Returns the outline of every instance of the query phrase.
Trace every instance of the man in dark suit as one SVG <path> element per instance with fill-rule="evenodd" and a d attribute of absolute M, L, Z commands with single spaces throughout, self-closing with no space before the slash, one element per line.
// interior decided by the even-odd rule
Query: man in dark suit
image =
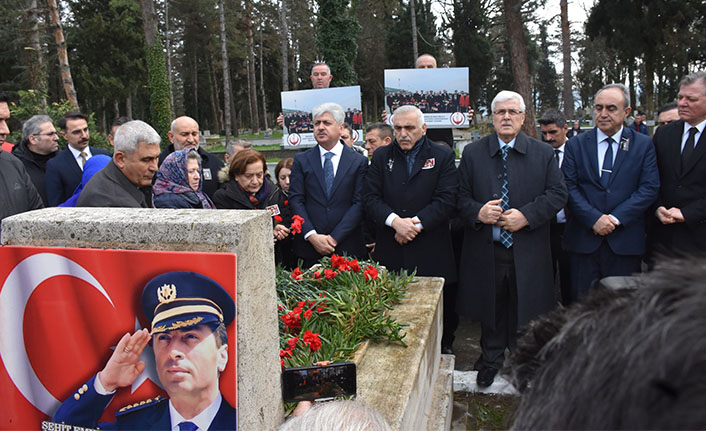
<path fill-rule="evenodd" d="M 680 120 L 658 128 L 654 140 L 661 182 L 655 215 L 658 221 L 655 231 L 655 251 L 665 253 L 706 253 L 706 139 L 704 132 L 706 125 L 706 71 L 699 71 L 686 76 L 681 80 L 678 98 L 678 112 Z"/>
<path fill-rule="evenodd" d="M 12 154 L 21 160 L 35 187 L 42 199 L 43 205 L 47 206 L 48 202 L 47 193 L 45 185 L 46 165 L 51 158 L 55 157 L 59 149 L 58 143 L 59 139 L 51 118 L 45 115 L 34 115 L 27 120 L 23 125 L 22 130 L 22 140 L 12 148 Z"/>
<path fill-rule="evenodd" d="M 551 222 L 550 233 L 550 239 L 554 277 L 559 279 L 560 297 L 562 304 L 569 305 L 570 301 L 570 265 L 568 253 L 565 252 L 562 245 L 566 223 L 566 217 L 565 210 L 562 208 Z M 568 125 L 563 114 L 557 110 L 551 109 L 543 113 L 544 114 L 537 120 L 540 125 L 542 140 L 552 147 L 557 165 L 561 168 L 564 158 L 565 145 L 567 140 Z"/>
<path fill-rule="evenodd" d="M 442 341 L 442 353 L 452 353 L 453 331 L 456 325 L 454 308 L 457 285 L 457 272 L 449 227 L 450 218 L 455 208 L 458 183 L 454 153 L 448 146 L 434 143 L 425 136 L 426 126 L 423 113 L 417 107 L 406 105 L 395 110 L 393 120 L 396 140 L 391 144 L 377 149 L 367 173 L 365 201 L 367 214 L 373 221 L 375 229 L 375 240 L 374 259 L 394 271 L 406 270 L 410 273 L 416 269 L 417 275 L 444 277 L 444 327 L 446 339 Z"/>
<path fill-rule="evenodd" d="M 659 186 L 659 180 L 654 149 L 649 136 L 635 132 L 622 124 L 631 111 L 628 89 L 622 84 L 608 84 L 596 93 L 594 105 L 594 119 L 597 127 L 568 141 L 562 167 L 569 192 L 568 217 L 564 240 L 564 248 L 571 252 L 572 302 L 587 293 L 596 280 L 609 276 L 626 276 L 639 271 L 641 257 L 645 251 L 645 212 L 656 199 Z"/>
<path fill-rule="evenodd" d="M 478 387 L 490 386 L 504 361 L 505 348 L 514 349 L 518 329 L 555 306 L 549 233 L 551 221 L 566 203 L 567 191 L 551 147 L 522 133 L 521 129 L 525 116 L 525 105 L 521 95 L 510 91 L 500 91 L 491 104 L 495 133 L 465 146 L 459 169 L 459 190 L 458 208 L 465 225 L 457 309 L 460 314 L 466 314 L 481 321 L 481 342 L 482 354 L 475 365 Z"/>
<path fill-rule="evenodd" d="M 87 119 L 83 114 L 76 112 L 70 112 L 61 117 L 58 123 L 61 134 L 68 143 L 67 148 L 61 151 L 53 158 L 47 162 L 45 181 L 49 206 L 56 206 L 66 201 L 72 194 L 81 181 L 84 163 L 95 154 L 111 155 L 108 151 L 95 147 L 89 146 L 90 136 Z"/>
<path fill-rule="evenodd" d="M 629 126 L 632 130 L 649 136 L 650 134 L 649 129 L 646 123 L 645 124 L 646 118 L 646 114 L 643 112 L 638 110 L 635 114 L 633 123 Z"/>
<path fill-rule="evenodd" d="M 125 430 L 236 430 L 236 411 L 222 396 L 219 389 L 219 377 L 228 363 L 227 327 L 235 318 L 235 305 L 232 297 L 217 283 L 204 275 L 192 272 L 176 271 L 159 275 L 146 284 L 142 296 L 142 308 L 151 326 L 151 331 L 144 329 L 122 337 L 104 368 L 81 387 L 61 405 L 52 418 L 54 422 L 83 427 Z M 97 423 L 118 388 L 130 387 L 147 366 L 140 356 L 151 339 L 154 356 L 154 365 L 161 384 L 169 398 L 159 396 L 119 409 L 116 413 L 116 422 Z"/>
<path fill-rule="evenodd" d="M 314 122 L 314 137 L 319 145 L 295 156 L 291 174 L 289 196 L 293 213 L 303 217 L 305 221 L 302 228 L 303 235 L 296 236 L 294 240 L 294 251 L 296 256 L 304 260 L 304 266 L 311 266 L 322 257 L 335 253 L 359 257 L 365 256 L 365 248 L 360 226 L 363 208 L 362 199 L 364 178 L 367 165 L 366 158 L 343 144 L 340 140 L 345 114 L 341 106 L 334 103 L 325 103 L 312 109 L 312 118 Z"/>
<path fill-rule="evenodd" d="M 160 167 L 166 157 L 175 151 L 181 150 L 185 148 L 195 148 L 202 159 L 202 168 L 203 190 L 212 200 L 214 195 L 219 186 L 218 173 L 224 166 L 223 162 L 216 156 L 209 153 L 199 146 L 199 141 L 200 135 L 198 123 L 193 118 L 186 116 L 176 118 L 172 123 L 168 136 L 171 143 L 163 150 L 159 156 L 159 163 Z"/>

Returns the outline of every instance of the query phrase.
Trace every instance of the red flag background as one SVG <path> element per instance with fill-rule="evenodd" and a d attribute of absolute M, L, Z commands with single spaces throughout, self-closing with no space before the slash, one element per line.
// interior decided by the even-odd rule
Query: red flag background
<path fill-rule="evenodd" d="M 122 335 L 149 326 L 141 310 L 140 297 L 147 282 L 159 274 L 171 271 L 193 271 L 208 276 L 221 285 L 236 300 L 236 258 L 235 254 L 24 247 L 0 247 L 0 398 L 0 429 L 41 429 L 41 421 L 49 419 L 61 402 L 69 397 L 104 366 Z M 149 377 L 157 375 L 148 362 L 139 387 L 119 389 L 100 421 L 114 421 L 114 412 L 125 405 L 166 393 Z M 220 389 L 226 400 L 236 409 L 236 321 L 228 326 L 229 362 L 220 379 Z M 144 351 L 153 358 L 151 343 Z"/>

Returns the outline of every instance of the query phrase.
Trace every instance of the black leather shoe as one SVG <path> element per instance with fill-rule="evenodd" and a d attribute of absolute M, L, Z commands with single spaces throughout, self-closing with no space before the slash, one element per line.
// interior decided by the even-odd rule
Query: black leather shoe
<path fill-rule="evenodd" d="M 453 345 L 446 344 L 442 344 L 441 349 L 441 353 L 444 354 L 454 355 L 455 354 L 453 349 L 452 346 Z"/>
<path fill-rule="evenodd" d="M 498 372 L 498 370 L 494 368 L 484 368 L 478 372 L 476 381 L 478 387 L 484 388 L 488 387 L 493 384 L 494 379 Z"/>

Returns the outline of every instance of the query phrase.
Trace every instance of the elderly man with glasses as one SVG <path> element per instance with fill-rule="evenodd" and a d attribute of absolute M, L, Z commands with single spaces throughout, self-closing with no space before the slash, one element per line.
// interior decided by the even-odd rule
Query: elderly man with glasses
<path fill-rule="evenodd" d="M 491 386 L 498 371 L 503 365 L 506 349 L 514 350 L 519 328 L 555 306 L 550 241 L 550 222 L 566 202 L 567 192 L 560 169 L 555 160 L 551 146 L 525 135 L 521 130 L 525 115 L 525 104 L 520 94 L 509 91 L 500 91 L 491 103 L 495 133 L 465 146 L 459 169 L 459 189 L 458 207 L 464 226 L 464 236 L 457 307 L 459 313 L 481 321 L 481 356 L 475 363 L 478 387 Z"/>
<path fill-rule="evenodd" d="M 45 174 L 48 161 L 54 157 L 57 153 L 59 148 L 58 144 L 59 138 L 51 118 L 45 115 L 36 115 L 29 118 L 24 124 L 22 130 L 22 141 L 12 149 L 12 154 L 21 160 L 35 187 L 41 196 L 44 206 L 48 206 L 48 200 L 45 185 Z"/>

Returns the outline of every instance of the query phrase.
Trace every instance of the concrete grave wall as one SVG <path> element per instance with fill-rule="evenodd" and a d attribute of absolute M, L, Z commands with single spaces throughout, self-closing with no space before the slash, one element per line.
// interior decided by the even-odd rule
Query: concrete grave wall
<path fill-rule="evenodd" d="M 443 278 L 417 277 L 409 286 L 408 294 L 389 314 L 399 322 L 409 324 L 404 329 L 406 333 L 404 340 L 407 346 L 377 342 L 369 342 L 362 357 L 357 360 L 357 397 L 380 412 L 394 430 L 450 430 L 454 359 L 449 355 L 441 355 L 440 346 L 443 318 L 442 302 Z"/>
<path fill-rule="evenodd" d="M 278 330 L 271 217 L 267 211 L 143 209 L 63 208 L 47 208 L 10 217 L 2 221 L 2 245 L 96 248 L 236 253 L 237 257 L 237 363 L 238 425 L 241 430 L 275 430 L 283 420 L 283 408 L 281 394 Z"/>

